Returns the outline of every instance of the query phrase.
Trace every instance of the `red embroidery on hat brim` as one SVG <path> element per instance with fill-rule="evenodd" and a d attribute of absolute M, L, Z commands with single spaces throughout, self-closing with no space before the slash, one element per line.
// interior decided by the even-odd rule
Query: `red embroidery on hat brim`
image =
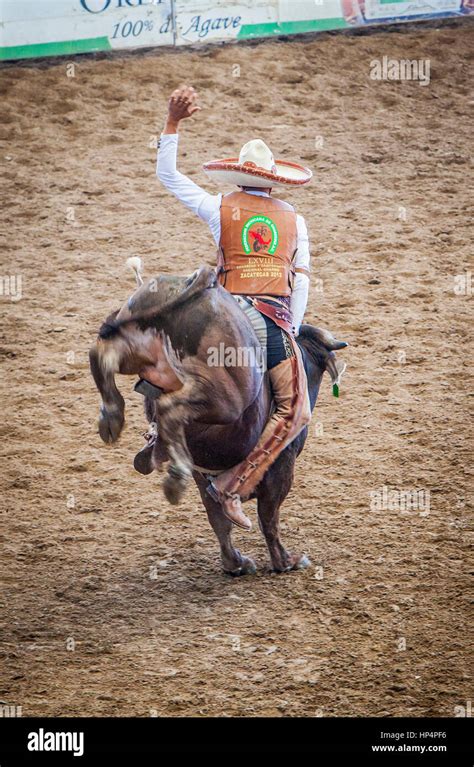
<path fill-rule="evenodd" d="M 277 161 L 278 164 L 284 167 L 295 168 L 299 171 L 305 174 L 305 177 L 298 179 L 290 178 L 286 176 L 266 170 L 257 166 L 253 167 L 248 164 L 240 164 L 236 158 L 226 158 L 226 159 L 211 161 L 204 164 L 202 169 L 210 171 L 228 171 L 241 173 L 253 177 L 259 177 L 271 181 L 284 184 L 298 186 L 304 185 L 310 181 L 312 177 L 312 171 L 308 168 L 297 163 L 285 161 Z"/>

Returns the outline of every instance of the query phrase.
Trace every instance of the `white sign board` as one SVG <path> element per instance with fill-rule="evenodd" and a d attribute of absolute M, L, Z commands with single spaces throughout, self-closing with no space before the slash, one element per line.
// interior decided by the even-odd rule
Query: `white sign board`
<path fill-rule="evenodd" d="M 276 35 L 286 35 L 361 26 L 366 24 L 425 17 L 474 13 L 473 0 L 0 0 L 0 59 L 6 60 L 140 47 L 199 44 L 221 41 L 240 40 Z"/>
<path fill-rule="evenodd" d="M 172 6 L 172 0 L 0 0 L 1 17 L 0 36 L 0 53 L 2 59 L 58 55 L 70 55 L 76 53 L 146 46 L 172 45 L 174 41 Z"/>
<path fill-rule="evenodd" d="M 341 12 L 340 0 L 234 0 L 175 0 L 177 44 L 191 44 L 201 42 L 259 37 L 277 34 L 292 34 L 347 26 Z"/>
<path fill-rule="evenodd" d="M 451 11 L 455 12 L 460 10 L 460 0 L 365 0 L 365 16 L 367 20 L 375 20 L 395 18 L 398 17 L 405 18 L 423 15 L 428 16 Z"/>

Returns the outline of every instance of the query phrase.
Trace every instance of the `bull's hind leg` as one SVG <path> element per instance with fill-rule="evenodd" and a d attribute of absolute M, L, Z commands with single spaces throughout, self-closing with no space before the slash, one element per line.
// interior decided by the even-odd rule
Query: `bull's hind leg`
<path fill-rule="evenodd" d="M 181 407 L 164 414 L 160 414 L 160 435 L 165 445 L 170 461 L 167 474 L 163 483 L 163 490 L 168 501 L 172 504 L 178 504 L 184 495 L 188 482 L 192 475 L 192 458 L 187 447 L 183 421 L 180 413 Z"/>
<path fill-rule="evenodd" d="M 258 506 L 258 514 L 261 529 L 265 537 L 273 568 L 276 572 L 284 572 L 292 570 L 307 568 L 311 562 L 305 554 L 287 552 L 280 539 L 280 508 L 292 486 L 296 453 L 295 446 L 293 442 L 279 457 L 269 470 L 257 488 Z"/>
<path fill-rule="evenodd" d="M 219 541 L 221 550 L 221 557 L 224 571 L 233 576 L 239 576 L 256 573 L 256 564 L 251 558 L 243 556 L 233 545 L 231 537 L 233 524 L 224 516 L 221 505 L 210 497 L 206 490 L 207 482 L 200 474 L 194 472 L 194 478 L 200 492 L 203 503 L 206 509 L 209 521 Z"/>
<path fill-rule="evenodd" d="M 167 500 L 172 504 L 178 504 L 186 490 L 187 484 L 193 473 L 193 461 L 186 442 L 185 429 L 185 424 L 195 416 L 195 409 L 200 403 L 198 392 L 193 390 L 193 382 L 188 382 L 178 391 L 164 394 L 157 400 L 156 405 L 160 435 L 170 462 L 167 476 L 164 481 L 163 488 Z"/>

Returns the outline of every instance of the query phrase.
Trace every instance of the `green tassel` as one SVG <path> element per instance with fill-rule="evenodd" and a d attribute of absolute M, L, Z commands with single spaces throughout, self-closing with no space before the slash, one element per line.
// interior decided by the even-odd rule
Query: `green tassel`
<path fill-rule="evenodd" d="M 334 383 L 332 388 L 333 396 L 337 398 L 339 397 L 339 388 L 338 384 Z"/>

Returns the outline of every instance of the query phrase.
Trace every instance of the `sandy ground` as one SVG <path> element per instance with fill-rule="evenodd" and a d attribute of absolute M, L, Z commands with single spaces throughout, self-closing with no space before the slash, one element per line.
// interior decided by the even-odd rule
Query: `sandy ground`
<path fill-rule="evenodd" d="M 75 78 L 67 78 L 66 62 L 8 67 L 1 71 L 3 187 L 9 199 L 2 215 L 2 275 L 22 276 L 22 300 L 0 295 L 4 417 L 1 426 L 3 522 L 2 551 L 3 610 L 1 699 L 30 715 L 191 715 L 214 716 L 454 715 L 454 707 L 473 699 L 468 630 L 468 492 L 469 296 L 454 292 L 455 277 L 469 270 L 468 210 L 472 195 L 467 173 L 472 140 L 468 94 L 473 26 L 469 23 L 361 36 L 328 35 L 314 39 L 109 58 L 76 58 Z M 160 476 L 140 477 L 131 466 L 144 426 L 141 398 L 132 392 L 133 379 L 121 379 L 129 425 L 117 447 L 103 447 L 96 432 L 98 397 L 88 370 L 87 351 L 103 318 L 132 292 L 133 281 L 124 264 L 129 255 L 143 256 L 148 272 L 188 273 L 202 262 L 213 263 L 214 249 L 206 227 L 169 196 L 155 180 L 153 138 L 160 131 L 169 90 L 187 80 L 202 92 L 203 112 L 183 129 L 180 168 L 205 185 L 201 161 L 234 154 L 243 142 L 260 134 L 279 156 L 302 160 L 315 170 L 315 182 L 305 191 L 284 194 L 307 219 L 312 241 L 313 277 L 307 320 L 330 328 L 352 345 L 344 354 L 349 366 L 338 402 L 325 379 L 295 484 L 283 512 L 284 541 L 311 556 L 311 570 L 274 576 L 257 524 L 251 534 L 235 533 L 240 549 L 258 559 L 258 575 L 235 580 L 221 573 L 217 543 L 193 488 L 179 507 L 168 506 L 160 490 Z M 374 82 L 368 77 L 370 61 L 383 56 L 431 60 L 431 84 Z M 370 493 L 382 487 L 430 491 L 430 512 L 370 509 Z"/>

